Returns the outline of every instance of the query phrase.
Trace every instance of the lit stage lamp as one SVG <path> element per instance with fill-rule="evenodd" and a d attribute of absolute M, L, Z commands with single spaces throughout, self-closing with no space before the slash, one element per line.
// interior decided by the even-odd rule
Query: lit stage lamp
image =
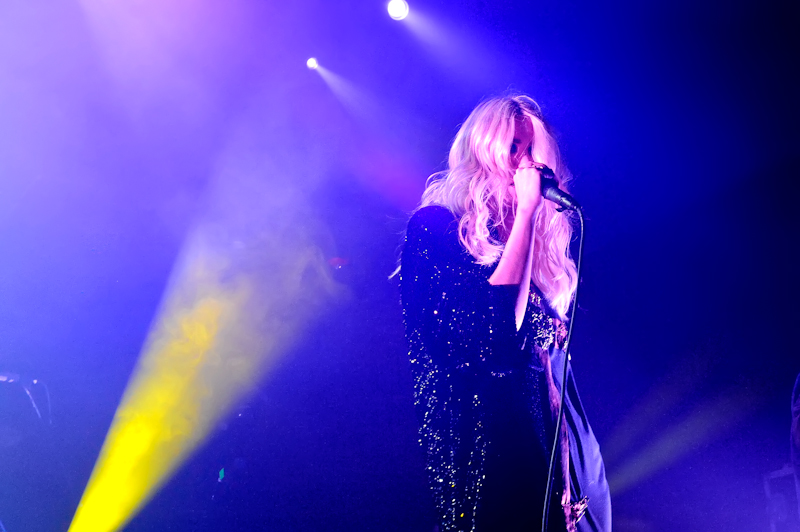
<path fill-rule="evenodd" d="M 403 20 L 408 16 L 409 12 L 409 6 L 405 0 L 391 0 L 387 6 L 388 12 L 391 18 L 395 20 Z"/>

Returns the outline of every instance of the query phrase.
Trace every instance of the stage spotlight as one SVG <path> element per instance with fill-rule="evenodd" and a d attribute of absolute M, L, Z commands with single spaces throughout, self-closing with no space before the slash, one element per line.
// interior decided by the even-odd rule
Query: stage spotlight
<path fill-rule="evenodd" d="M 316 70 L 317 69 L 319 65 L 317 59 L 312 57 L 307 60 L 307 67 L 312 70 Z"/>
<path fill-rule="evenodd" d="M 409 6 L 405 0 L 391 0 L 387 6 L 389 14 L 394 20 L 402 20 L 408 16 L 409 10 Z"/>

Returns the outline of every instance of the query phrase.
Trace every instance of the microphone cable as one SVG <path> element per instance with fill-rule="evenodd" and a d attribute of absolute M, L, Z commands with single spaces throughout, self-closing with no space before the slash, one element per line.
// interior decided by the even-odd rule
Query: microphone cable
<path fill-rule="evenodd" d="M 564 350 L 564 356 L 560 395 L 560 401 L 548 471 L 548 478 L 543 509 L 542 524 L 541 532 L 547 532 L 548 521 L 552 492 L 557 451 L 560 441 L 559 435 L 561 429 L 567 385 L 567 373 L 569 358 L 569 347 L 575 319 L 575 313 L 578 301 L 578 293 L 580 284 L 583 247 L 584 243 L 584 219 L 581 207 L 577 205 L 574 209 L 578 215 L 580 223 L 580 233 L 577 266 L 577 281 Z M 569 435 L 567 431 L 567 452 L 569 452 Z M 570 480 L 568 475 L 566 482 Z"/>

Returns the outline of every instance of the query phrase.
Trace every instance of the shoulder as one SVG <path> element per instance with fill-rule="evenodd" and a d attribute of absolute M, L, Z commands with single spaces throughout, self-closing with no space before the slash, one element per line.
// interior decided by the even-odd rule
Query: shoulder
<path fill-rule="evenodd" d="M 450 260 L 462 250 L 458 237 L 458 220 L 452 212 L 445 207 L 437 205 L 422 207 L 414 213 L 409 221 L 405 236 L 405 242 L 403 254 L 407 259 L 417 256 L 427 259 L 442 260 Z"/>
<path fill-rule="evenodd" d="M 443 235 L 449 232 L 455 232 L 458 225 L 458 220 L 454 214 L 447 208 L 439 205 L 432 205 L 421 208 L 414 213 L 408 223 L 408 233 L 414 233 L 421 231 L 426 232 L 432 235 Z"/>

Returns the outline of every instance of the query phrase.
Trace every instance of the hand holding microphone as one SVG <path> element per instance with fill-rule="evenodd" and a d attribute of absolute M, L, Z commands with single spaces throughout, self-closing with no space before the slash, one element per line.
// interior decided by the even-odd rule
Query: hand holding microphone
<path fill-rule="evenodd" d="M 537 209 L 541 196 L 559 205 L 561 210 L 569 209 L 574 210 L 580 210 L 581 206 L 573 197 L 559 188 L 553 170 L 541 163 L 531 162 L 529 166 L 522 166 L 517 169 L 514 178 L 514 188 L 520 207 L 527 207 L 526 200 L 532 203 L 531 208 Z M 526 172 L 533 169 L 539 172 Z"/>
<path fill-rule="evenodd" d="M 526 213 L 532 217 L 538 209 L 541 203 L 542 194 L 541 191 L 541 170 L 534 163 L 524 164 L 529 161 L 522 161 L 515 171 L 513 178 L 513 189 L 517 205 L 518 212 Z"/>
<path fill-rule="evenodd" d="M 541 177 L 541 193 L 544 198 L 554 202 L 564 209 L 580 210 L 580 204 L 570 195 L 558 188 L 558 184 L 555 178 L 554 172 L 548 166 L 538 163 L 533 164 L 540 171 Z"/>

